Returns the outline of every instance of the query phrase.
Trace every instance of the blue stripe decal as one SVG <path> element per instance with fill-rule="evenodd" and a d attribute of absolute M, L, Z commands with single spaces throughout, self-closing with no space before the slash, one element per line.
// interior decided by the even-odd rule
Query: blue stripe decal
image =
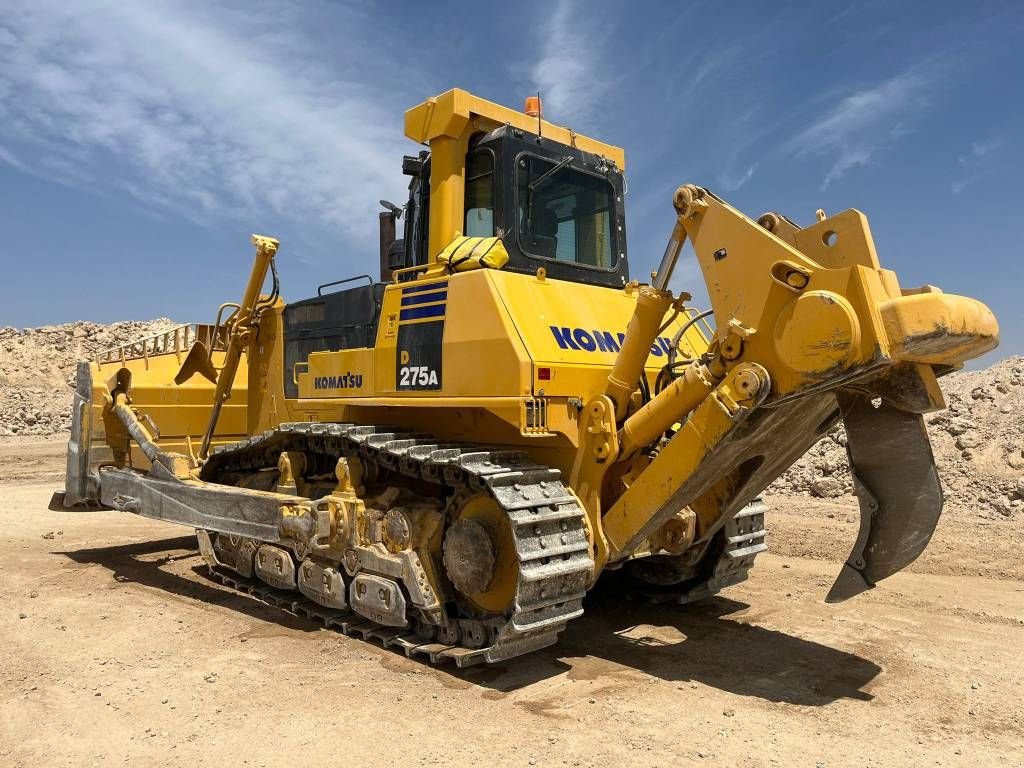
<path fill-rule="evenodd" d="M 447 281 L 442 282 L 437 282 L 426 285 L 417 285 L 402 289 L 402 294 L 403 296 L 411 294 L 442 289 L 447 289 Z"/>
<path fill-rule="evenodd" d="M 444 290 L 434 293 L 422 293 L 409 296 L 403 296 L 401 299 L 401 306 L 407 306 L 430 303 L 434 302 L 445 301 L 447 296 L 447 292 Z"/>
<path fill-rule="evenodd" d="M 434 317 L 444 317 L 446 309 L 445 305 L 436 305 L 432 306 L 428 306 L 405 309 L 400 310 L 399 321 L 420 319 Z"/>

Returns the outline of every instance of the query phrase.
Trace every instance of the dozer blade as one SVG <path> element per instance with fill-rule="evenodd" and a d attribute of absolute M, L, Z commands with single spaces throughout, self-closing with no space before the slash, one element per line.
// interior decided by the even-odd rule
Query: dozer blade
<path fill-rule="evenodd" d="M 848 438 L 847 448 L 861 515 L 860 527 L 856 544 L 826 598 L 829 603 L 841 602 L 872 587 L 879 581 L 899 571 L 914 561 L 927 546 L 941 514 L 943 497 L 930 443 L 922 415 L 901 410 L 883 402 L 876 408 L 869 397 L 842 391 L 837 395 Z"/>

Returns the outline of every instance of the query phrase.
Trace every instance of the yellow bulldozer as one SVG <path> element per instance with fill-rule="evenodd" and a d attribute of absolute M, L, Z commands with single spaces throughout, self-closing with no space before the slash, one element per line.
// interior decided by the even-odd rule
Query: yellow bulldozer
<path fill-rule="evenodd" d="M 673 197 L 674 226 L 659 266 L 646 283 L 630 278 L 625 235 L 624 151 L 546 121 L 532 98 L 524 111 L 502 107 L 455 88 L 406 111 L 405 134 L 428 149 L 403 159 L 410 194 L 404 207 L 382 201 L 379 280 L 364 276 L 323 284 L 313 298 L 287 303 L 280 298 L 274 238 L 253 235 L 256 255 L 241 301 L 221 306 L 212 325 L 187 325 L 104 353 L 79 365 L 65 487 L 52 506 L 70 510 L 109 508 L 193 527 L 212 577 L 253 597 L 432 661 L 495 662 L 552 645 L 601 575 L 612 570 L 628 590 L 671 604 L 702 599 L 744 579 L 765 544 L 763 489 L 842 420 L 862 521 L 858 537 L 826 600 L 844 601 L 911 563 L 926 547 L 942 509 L 942 493 L 922 414 L 946 407 L 936 379 L 997 345 L 998 323 L 984 304 L 928 286 L 909 289 L 880 264 L 865 215 L 851 209 L 802 227 L 777 212 L 752 220 L 700 185 L 681 185 Z M 699 312 L 689 295 L 669 289 L 685 241 L 691 242 L 707 287 L 711 308 Z"/>

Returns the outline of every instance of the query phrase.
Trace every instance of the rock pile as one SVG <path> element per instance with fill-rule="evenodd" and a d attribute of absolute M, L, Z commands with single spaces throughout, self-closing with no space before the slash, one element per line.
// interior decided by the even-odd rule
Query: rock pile
<path fill-rule="evenodd" d="M 130 321 L 106 325 L 81 321 L 60 325 L 20 329 L 9 327 L 0 327 L 0 436 L 45 436 L 64 433 L 70 428 L 70 409 L 76 362 L 90 357 L 101 351 L 162 331 L 175 325 L 172 321 L 162 318 L 148 322 Z"/>
<path fill-rule="evenodd" d="M 984 370 L 953 373 L 939 380 L 949 405 L 948 410 L 925 416 L 945 495 L 947 509 L 971 512 L 995 519 L 1024 515 L 1024 356 L 1003 360 Z M 821 441 L 773 485 L 769 492 L 832 498 L 852 495 L 852 485 L 845 448 L 846 436 L 841 424 Z"/>

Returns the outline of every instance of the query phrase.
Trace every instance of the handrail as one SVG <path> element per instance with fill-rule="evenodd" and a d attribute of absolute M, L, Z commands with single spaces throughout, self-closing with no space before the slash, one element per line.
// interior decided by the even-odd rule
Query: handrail
<path fill-rule="evenodd" d="M 215 327 L 207 324 L 187 323 L 170 328 L 165 331 L 135 340 L 95 353 L 93 357 L 97 364 L 117 362 L 125 363 L 130 360 L 143 359 L 147 360 L 153 356 L 174 354 L 179 358 L 188 351 L 197 340 L 203 340 L 211 350 L 223 351 L 225 348 L 223 335 L 214 331 Z"/>
<path fill-rule="evenodd" d="M 426 263 L 398 269 L 392 271 L 392 276 L 393 282 L 397 283 L 400 282 L 399 277 L 416 272 L 425 271 L 432 266 L 430 263 Z"/>
<path fill-rule="evenodd" d="M 372 285 L 374 281 L 368 274 L 364 274 L 353 277 L 323 284 L 318 287 L 318 296 L 323 296 L 323 289 L 332 286 L 344 284 L 365 278 L 368 282 L 368 284 Z"/>

